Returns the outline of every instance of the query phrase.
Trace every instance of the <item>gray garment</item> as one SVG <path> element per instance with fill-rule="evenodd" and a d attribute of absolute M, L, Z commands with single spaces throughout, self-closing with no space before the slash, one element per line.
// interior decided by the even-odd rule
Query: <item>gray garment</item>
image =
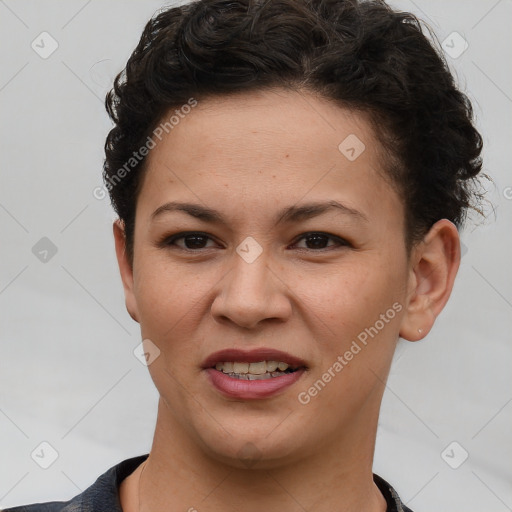
<path fill-rule="evenodd" d="M 149 454 L 145 454 L 125 460 L 112 467 L 103 474 L 87 489 L 67 502 L 57 501 L 29 504 L 6 509 L 0 512 L 122 512 L 119 496 L 119 484 L 127 477 L 143 462 L 148 458 Z M 402 503 L 395 490 L 382 478 L 374 473 L 374 481 L 386 499 L 387 505 L 387 512 L 413 512 Z"/>

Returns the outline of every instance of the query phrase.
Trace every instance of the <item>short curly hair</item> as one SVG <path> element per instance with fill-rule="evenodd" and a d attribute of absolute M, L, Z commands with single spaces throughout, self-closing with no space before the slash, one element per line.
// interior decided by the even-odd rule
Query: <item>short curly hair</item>
<path fill-rule="evenodd" d="M 432 30 L 411 13 L 394 10 L 382 0 L 198 0 L 187 4 L 162 10 L 154 15 L 146 25 L 139 42 L 106 98 L 106 109 L 114 124 L 106 139 L 103 176 L 114 209 L 124 225 L 127 252 L 132 263 L 136 204 L 146 158 L 133 159 L 134 150 L 143 146 L 148 137 L 171 110 L 196 100 L 242 92 L 271 88 L 311 91 L 343 107 L 368 114 L 383 149 L 384 172 L 397 187 L 405 207 L 405 242 L 408 250 L 441 218 L 449 219 L 459 228 L 463 225 L 468 208 L 474 208 L 482 197 L 477 188 L 477 176 L 482 167 L 482 137 L 474 126 L 471 102 L 456 86 L 439 44 Z M 131 158 L 131 167 L 119 181 L 119 173 Z M 424 25 L 429 30 L 430 41 L 424 31 Z"/>

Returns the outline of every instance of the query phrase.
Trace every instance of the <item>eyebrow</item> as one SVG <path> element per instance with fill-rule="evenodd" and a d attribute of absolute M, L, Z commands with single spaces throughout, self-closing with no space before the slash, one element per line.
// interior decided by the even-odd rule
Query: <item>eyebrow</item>
<path fill-rule="evenodd" d="M 299 206 L 295 205 L 290 206 L 283 209 L 278 213 L 274 219 L 276 225 L 283 222 L 288 223 L 298 222 L 315 217 L 332 210 L 336 210 L 346 215 L 353 217 L 358 220 L 368 222 L 368 218 L 361 212 L 334 200 L 330 200 L 325 202 L 315 202 L 303 204 Z M 151 215 L 151 220 L 165 213 L 173 212 L 177 211 L 184 212 L 195 218 L 209 223 L 226 224 L 224 217 L 219 211 L 196 203 L 179 202 L 173 201 L 165 204 L 157 208 Z"/>

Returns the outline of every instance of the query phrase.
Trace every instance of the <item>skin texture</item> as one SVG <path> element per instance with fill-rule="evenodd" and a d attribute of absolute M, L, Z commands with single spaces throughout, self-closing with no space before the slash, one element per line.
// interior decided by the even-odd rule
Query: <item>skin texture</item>
<path fill-rule="evenodd" d="M 372 480 L 372 463 L 380 404 L 398 335 L 413 342 L 426 336 L 449 297 L 460 260 L 458 229 L 448 220 L 440 220 L 408 256 L 404 236 L 404 210 L 399 194 L 382 172 L 382 151 L 367 119 L 307 92 L 272 90 L 203 100 L 149 153 L 147 170 L 137 202 L 133 268 L 125 255 L 122 222 L 114 222 L 114 236 L 128 313 L 140 324 L 142 337 L 156 344 L 161 353 L 148 367 L 160 395 L 157 422 L 152 449 L 141 480 L 141 510 L 157 512 L 172 510 L 231 511 L 385 511 L 386 503 Z M 210 383 L 200 363 L 214 351 L 230 348 L 272 347 L 305 359 L 308 369 L 298 381 L 278 395 L 262 400 L 238 400 L 222 396 Z M 298 394 L 307 390 L 348 350 L 356 337 L 394 306 L 399 310 L 306 405 L 298 401 Z M 275 223 L 275 216 L 283 207 L 333 199 L 361 213 L 359 217 L 335 208 L 321 215 L 291 223 Z M 226 224 L 210 224 L 182 212 L 166 212 L 151 220 L 152 212 L 169 201 L 196 203 L 220 211 Z M 137 512 L 140 467 L 121 484 L 121 501 L 124 512 Z M 355 134 L 367 148 L 352 162 L 337 147 L 349 134 Z M 249 264 L 235 250 L 250 235 L 263 249 L 258 258 Z M 199 243 L 181 238 L 167 246 L 161 241 L 186 230 L 208 233 Z M 322 232 L 349 241 L 347 246 L 327 237 L 317 241 L 300 237 L 309 232 Z"/>

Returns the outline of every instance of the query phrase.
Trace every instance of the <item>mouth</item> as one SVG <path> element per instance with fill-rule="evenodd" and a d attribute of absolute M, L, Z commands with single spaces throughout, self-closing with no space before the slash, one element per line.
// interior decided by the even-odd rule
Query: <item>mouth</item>
<path fill-rule="evenodd" d="M 284 352 L 271 349 L 262 348 L 250 351 L 245 351 L 234 349 L 230 349 L 217 352 L 208 357 L 202 364 L 202 369 L 206 371 L 214 387 L 225 396 L 241 399 L 257 399 L 266 398 L 279 392 L 290 386 L 302 376 L 307 368 L 303 360 Z"/>
<path fill-rule="evenodd" d="M 231 349 L 221 350 L 211 354 L 201 365 L 202 369 L 206 369 L 211 368 L 227 374 L 234 374 L 235 378 L 243 378 L 246 380 L 259 380 L 245 377 L 243 376 L 259 376 L 268 374 L 271 379 L 273 373 L 280 375 L 283 373 L 290 373 L 306 367 L 305 361 L 297 357 L 285 352 L 270 348 L 263 348 L 265 347 L 251 350 Z"/>

